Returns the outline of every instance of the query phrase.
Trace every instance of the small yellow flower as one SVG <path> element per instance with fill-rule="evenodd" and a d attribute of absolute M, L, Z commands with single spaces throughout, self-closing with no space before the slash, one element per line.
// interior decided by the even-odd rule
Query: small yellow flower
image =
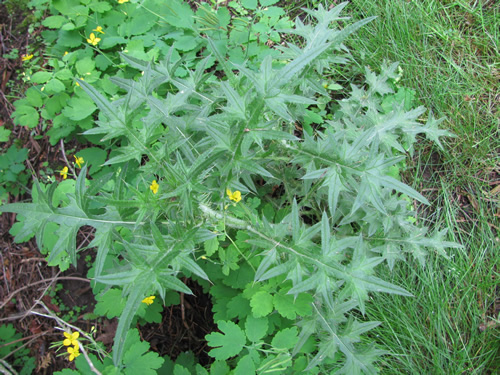
<path fill-rule="evenodd" d="M 140 302 L 147 304 L 147 305 L 151 305 L 154 302 L 155 296 L 150 296 L 145 298 Z"/>
<path fill-rule="evenodd" d="M 23 55 L 22 57 L 22 61 L 27 61 L 33 58 L 35 56 L 32 54 L 28 54 L 30 55 Z"/>
<path fill-rule="evenodd" d="M 94 28 L 93 31 L 101 33 L 102 34 L 106 34 L 101 30 L 103 30 L 101 26 L 97 26 L 95 30 Z"/>
<path fill-rule="evenodd" d="M 94 45 L 92 46 L 96 46 L 101 40 L 101 38 L 96 37 L 94 33 L 91 33 L 88 39 L 87 40 L 88 43 Z"/>
<path fill-rule="evenodd" d="M 241 192 L 237 190 L 238 191 L 231 192 L 231 190 L 229 189 L 227 189 L 226 192 L 230 200 L 232 200 L 236 202 L 237 204 L 240 200 L 241 202 Z"/>
<path fill-rule="evenodd" d="M 73 345 L 73 346 L 77 347 L 78 345 L 79 332 L 74 332 L 70 334 L 66 332 L 64 332 L 64 336 L 67 338 L 63 341 L 63 345 L 65 346 L 69 346 Z"/>
<path fill-rule="evenodd" d="M 117 0 L 119 4 L 122 4 L 127 2 L 130 0 Z"/>
<path fill-rule="evenodd" d="M 156 180 L 153 180 L 152 185 L 151 183 L 150 188 L 153 193 L 153 194 L 157 194 L 157 193 L 159 189 L 159 185 Z"/>
<path fill-rule="evenodd" d="M 84 161 L 83 157 L 78 157 L 75 155 L 74 156 L 76 165 L 77 163 L 78 168 L 81 168 L 83 163 L 84 163 Z"/>
<path fill-rule="evenodd" d="M 69 55 L 67 54 L 70 52 L 66 51 L 65 51 L 63 56 Z"/>
<path fill-rule="evenodd" d="M 69 352 L 69 356 L 68 360 L 70 361 L 74 361 L 73 360 L 80 355 L 79 348 L 76 344 L 74 347 L 68 347 L 67 350 L 68 354 Z"/>
<path fill-rule="evenodd" d="M 68 169 L 68 168 L 66 165 L 60 172 L 60 174 L 63 178 L 64 180 L 67 179 Z M 75 333 L 78 334 L 78 332 Z M 66 333 L 65 334 L 66 336 Z"/>

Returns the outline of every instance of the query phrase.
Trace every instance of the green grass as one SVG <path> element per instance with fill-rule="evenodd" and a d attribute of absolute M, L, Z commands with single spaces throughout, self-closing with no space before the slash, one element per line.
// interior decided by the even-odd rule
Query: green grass
<path fill-rule="evenodd" d="M 500 290 L 499 276 L 500 264 L 500 193 L 490 194 L 499 183 L 500 173 L 499 79 L 500 75 L 500 9 L 495 1 L 460 1 L 352 0 L 345 10 L 356 20 L 374 15 L 379 17 L 347 41 L 360 70 L 367 66 L 376 71 L 383 60 L 398 61 L 405 72 L 400 84 L 417 91 L 418 101 L 432 111 L 436 117 L 447 117 L 441 125 L 454 133 L 457 137 L 444 140 L 444 152 L 424 141 L 420 143 L 405 175 L 405 180 L 426 196 L 432 203 L 430 207 L 419 207 L 422 219 L 436 228 L 449 228 L 450 239 L 462 244 L 465 248 L 449 250 L 450 260 L 431 254 L 428 265 L 423 269 L 413 260 L 398 265 L 393 272 L 382 270 L 383 278 L 403 287 L 414 294 L 413 298 L 377 294 L 367 306 L 367 318 L 384 322 L 373 333 L 380 344 L 394 355 L 384 357 L 380 365 L 383 374 L 487 374 L 500 372 L 500 324 L 498 315 Z M 300 7 L 315 6 L 320 1 L 308 0 L 291 4 L 288 9 L 294 15 Z M 479 330 L 486 323 L 488 328 Z"/>
<path fill-rule="evenodd" d="M 367 316 L 371 319 L 382 321 L 382 325 L 374 331 L 377 340 L 392 352 L 393 356 L 387 356 L 382 364 L 384 374 L 486 374 L 498 369 L 500 354 L 498 344 L 500 337 L 498 330 L 492 328 L 481 330 L 482 325 L 488 322 L 494 323 L 494 303 L 499 291 L 498 284 L 498 242 L 490 228 L 492 217 L 488 215 L 486 205 L 479 206 L 486 216 L 464 225 L 460 209 L 454 204 L 452 196 L 444 189 L 435 205 L 442 209 L 435 213 L 436 225 L 451 228 L 451 239 L 464 245 L 464 249 L 449 250 L 450 260 L 432 254 L 426 268 L 422 269 L 415 260 L 400 264 L 392 274 L 387 270 L 383 270 L 383 277 L 415 294 L 412 298 L 384 295 L 374 296 L 372 302 L 368 307 Z"/>
<path fill-rule="evenodd" d="M 444 125 L 456 134 L 457 138 L 449 141 L 444 163 L 450 160 L 457 175 L 449 184 L 456 185 L 472 180 L 486 167 L 497 167 L 500 160 L 497 152 L 500 142 L 498 115 L 500 95 L 497 84 L 500 77 L 500 20 L 499 8 L 492 2 L 482 1 L 472 8 L 463 1 L 379 1 L 355 0 L 349 7 L 355 19 L 375 15 L 379 18 L 359 32 L 349 44 L 357 61 L 363 66 L 369 66 L 376 69 L 382 60 L 399 61 L 404 71 L 402 85 L 416 89 L 421 102 L 438 116 L 448 118 Z"/>

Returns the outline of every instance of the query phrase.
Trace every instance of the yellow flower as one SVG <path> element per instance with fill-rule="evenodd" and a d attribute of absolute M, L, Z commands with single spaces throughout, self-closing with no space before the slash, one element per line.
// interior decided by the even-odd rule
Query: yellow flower
<path fill-rule="evenodd" d="M 63 56 L 69 55 L 67 54 L 70 52 L 66 51 L 65 51 Z"/>
<path fill-rule="evenodd" d="M 150 186 L 151 191 L 155 194 L 157 194 L 159 187 L 159 185 L 156 180 L 153 180 L 152 184 Z"/>
<path fill-rule="evenodd" d="M 63 341 L 63 345 L 65 346 L 69 346 L 73 345 L 73 346 L 77 347 L 78 345 L 79 332 L 74 332 L 70 334 L 66 332 L 64 332 L 64 336 L 67 338 Z"/>
<path fill-rule="evenodd" d="M 150 296 L 145 298 L 140 302 L 147 304 L 147 305 L 151 305 L 154 302 L 155 296 Z"/>
<path fill-rule="evenodd" d="M 33 58 L 35 56 L 32 54 L 28 54 L 30 55 L 23 55 L 22 57 L 22 61 L 27 61 Z"/>
<path fill-rule="evenodd" d="M 84 161 L 83 157 L 78 157 L 75 155 L 74 156 L 76 165 L 77 163 L 78 168 L 81 168 L 83 163 L 84 163 Z"/>
<path fill-rule="evenodd" d="M 117 0 L 119 4 L 122 4 L 127 2 L 130 0 Z"/>
<path fill-rule="evenodd" d="M 97 26 L 95 30 L 94 28 L 93 31 L 100 32 L 98 33 L 105 34 L 102 30 L 102 27 L 101 26 Z"/>
<path fill-rule="evenodd" d="M 241 192 L 237 190 L 238 191 L 233 192 L 232 193 L 230 189 L 227 189 L 226 192 L 230 200 L 232 200 L 236 202 L 237 204 L 240 200 L 241 202 Z"/>
<path fill-rule="evenodd" d="M 88 43 L 94 45 L 92 46 L 96 46 L 101 40 L 101 38 L 96 37 L 94 33 L 91 33 L 88 39 L 87 40 Z"/>
<path fill-rule="evenodd" d="M 67 179 L 68 169 L 67 165 L 66 167 L 65 167 L 60 171 L 60 175 L 62 176 L 64 180 Z M 77 334 L 79 333 L 77 332 L 76 332 Z M 66 333 L 65 334 L 66 336 Z"/>
<path fill-rule="evenodd" d="M 68 346 L 67 351 L 69 354 L 69 361 L 73 361 L 74 359 L 80 355 L 79 348 L 76 344 L 74 347 L 69 347 Z"/>

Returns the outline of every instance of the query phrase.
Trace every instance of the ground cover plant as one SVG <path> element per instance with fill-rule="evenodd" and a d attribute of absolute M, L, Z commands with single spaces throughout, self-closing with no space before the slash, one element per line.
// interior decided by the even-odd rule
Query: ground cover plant
<path fill-rule="evenodd" d="M 236 27 L 206 27 L 225 17 L 224 11 L 204 7 L 195 14 L 202 20 L 180 31 L 197 45 L 191 61 L 170 47 L 158 61 L 123 53 L 116 57 L 122 66 L 110 80 L 113 93 L 83 77 L 70 86 L 75 98 L 96 104 L 83 137 L 100 146 L 68 155 L 67 166 L 60 170 L 61 183 L 35 180 L 32 203 L 7 204 L 1 210 L 22 214 L 12 232 L 20 242 L 35 234 L 40 248 L 48 253 L 48 260 L 62 269 L 76 263 L 80 252 L 75 238 L 83 226 L 94 228 L 93 239 L 87 248 L 95 248 L 97 255 L 89 274 L 97 301 L 95 314 L 120 318 L 110 354 L 88 333 L 54 315 L 44 304 L 45 314 L 67 332 L 56 345 L 77 367 L 61 373 L 194 373 L 377 373 L 385 352 L 372 333 L 381 322 L 367 318 L 375 309 L 371 300 L 384 293 L 400 295 L 404 302 L 411 295 L 394 273 L 409 265 L 422 270 L 429 254 L 446 259 L 445 246 L 455 255 L 459 246 L 445 240 L 446 230 L 426 228 L 414 210 L 415 203 L 428 204 L 427 198 L 401 181 L 400 175 L 420 133 L 441 147 L 440 136 L 451 134 L 436 127 L 442 122 L 415 104 L 412 91 L 399 84 L 402 76 L 397 64 L 387 64 L 362 70 L 353 86 L 339 84 L 330 69 L 347 70 L 354 64 L 343 44 L 351 34 L 374 19 L 338 25 L 345 3 L 331 9 L 305 10 L 311 19 L 287 31 L 269 29 L 264 42 L 289 41 L 272 48 L 262 46 L 261 53 L 238 60 L 224 48 Z M 206 335 L 211 362 L 202 367 L 194 358 L 175 361 L 157 355 L 132 327 L 161 321 L 162 305 L 176 304 L 183 295 L 192 293 L 185 281 L 196 280 L 212 298 L 214 319 L 219 330 Z M 232 4 L 239 13 L 268 11 L 273 1 L 247 1 Z M 250 50 L 252 32 L 246 30 L 242 54 Z M 259 46 L 261 32 L 252 36 Z"/>
<path fill-rule="evenodd" d="M 189 4 L 179 0 L 171 1 L 167 4 L 148 1 L 138 4 L 125 1 L 113 4 L 105 1 L 83 2 L 79 0 L 61 1 L 33 0 L 29 4 L 35 8 L 39 23 L 47 29 L 40 33 L 46 46 L 47 57 L 43 67 L 34 64 L 34 69 L 25 69 L 25 80 L 37 84 L 26 91 L 25 97 L 14 102 L 16 109 L 13 115 L 15 124 L 34 128 L 41 123 L 53 146 L 61 139 L 74 136 L 93 126 L 93 115 L 97 108 L 74 81 L 75 77 L 95 84 L 109 96 L 117 95 L 118 87 L 110 83 L 109 77 L 117 74 L 123 78 L 132 74 L 121 61 L 118 52 L 123 51 L 128 55 L 146 61 L 160 61 L 170 52 L 172 61 L 183 59 L 183 64 L 173 73 L 178 77 L 185 77 L 188 69 L 200 61 L 198 55 L 207 56 L 211 50 L 205 48 L 207 43 L 198 41 L 196 36 L 198 32 L 208 31 L 216 34 L 215 43 L 228 52 L 228 56 L 235 64 L 259 58 L 270 51 L 270 45 L 280 41 L 276 29 L 290 28 L 291 22 L 280 7 L 259 7 L 258 12 L 253 4 L 231 8 L 221 7 L 215 10 L 205 4 L 201 5 L 194 16 Z M 253 19 L 239 17 L 231 21 L 230 10 L 235 8 L 243 16 L 247 15 L 250 9 L 253 13 Z M 99 143 L 97 139 L 86 137 L 88 141 Z M 216 61 L 213 57 L 207 68 Z M 272 1 L 262 3 L 272 5 Z"/>

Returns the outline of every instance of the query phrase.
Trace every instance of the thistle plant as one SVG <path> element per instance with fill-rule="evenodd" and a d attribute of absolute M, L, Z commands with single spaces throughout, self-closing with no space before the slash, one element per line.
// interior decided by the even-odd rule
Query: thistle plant
<path fill-rule="evenodd" d="M 404 103 L 393 102 L 390 112 L 382 109 L 383 98 L 393 94 L 398 64 L 383 65 L 379 74 L 366 70 L 364 81 L 342 90 L 344 100 L 332 101 L 324 81 L 327 68 L 349 62 L 349 54 L 342 42 L 351 34 L 373 19 L 366 19 L 340 28 L 337 24 L 346 2 L 330 9 L 305 10 L 316 22 L 306 25 L 297 19 L 295 28 L 287 31 L 289 42 L 261 59 L 258 69 L 229 62 L 210 30 L 198 38 L 212 52 L 182 79 L 174 74 L 183 61 L 172 62 L 170 55 L 157 65 L 122 54 L 123 63 L 142 72 L 134 79 L 115 77 L 111 79 L 124 93 L 113 102 L 84 80 L 77 81 L 100 110 L 96 124 L 84 134 L 101 136 L 102 145 L 113 150 L 100 176 L 87 176 L 88 166 L 84 162 L 68 200 L 55 206 L 53 198 L 57 183 L 45 187 L 36 181 L 37 198 L 31 203 L 18 203 L 2 206 L 3 212 L 15 212 L 25 217 L 17 240 L 34 233 L 41 247 L 47 223 L 57 223 L 57 243 L 50 249 L 49 261 L 66 254 L 74 265 L 77 259 L 76 234 L 83 225 L 96 229 L 90 247 L 96 251 L 93 281 L 119 290 L 126 302 L 121 311 L 112 353 L 114 366 L 122 369 L 127 336 L 140 305 L 152 303 L 155 295 L 164 300 L 168 290 L 191 294 L 191 290 L 179 279 L 182 275 L 202 281 L 219 305 L 227 302 L 227 309 L 216 310 L 220 331 L 206 336 L 216 363 L 248 373 L 377 373 L 376 360 L 383 352 L 363 334 L 380 324 L 362 319 L 370 293 L 392 293 L 411 297 L 411 293 L 376 276 L 378 267 L 392 266 L 413 256 L 423 265 L 428 251 L 436 251 L 446 257 L 444 248 L 458 246 L 445 240 L 446 231 L 432 232 L 412 220 L 417 215 L 408 201 L 430 204 L 424 196 L 399 180 L 391 171 L 400 167 L 420 133 L 440 145 L 439 137 L 448 134 L 436 127 L 441 121 L 430 115 L 422 122 L 425 108 L 404 109 Z M 311 135 L 300 126 L 319 103 L 327 103 L 322 123 L 314 126 Z M 221 287 L 228 284 L 226 278 L 233 280 L 235 293 L 222 297 Z M 212 55 L 224 77 L 206 69 Z M 232 300 L 250 307 L 247 311 L 230 312 Z"/>

